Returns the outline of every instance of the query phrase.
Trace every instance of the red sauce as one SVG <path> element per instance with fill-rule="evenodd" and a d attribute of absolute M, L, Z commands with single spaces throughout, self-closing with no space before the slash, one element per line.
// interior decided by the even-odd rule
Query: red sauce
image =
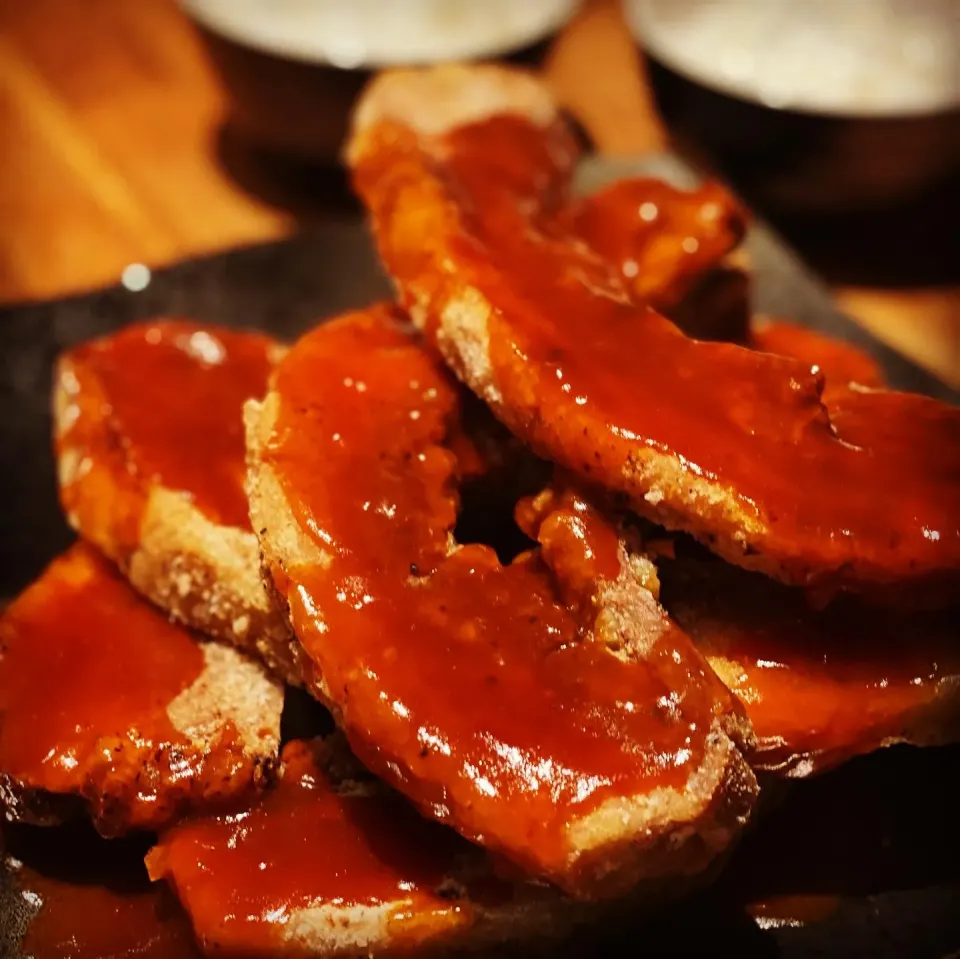
<path fill-rule="evenodd" d="M 471 907 L 439 892 L 457 859 L 470 851 L 457 835 L 419 817 L 410 806 L 378 784 L 367 783 L 363 794 L 354 787 L 340 794 L 305 742 L 293 742 L 284 749 L 282 782 L 248 810 L 234 815 L 203 818 L 181 824 L 166 833 L 146 858 L 151 877 L 170 881 L 191 917 L 198 939 L 207 951 L 243 949 L 244 954 L 270 954 L 288 935 L 292 924 L 302 919 L 309 928 L 310 920 L 297 914 L 318 909 L 385 908 L 388 914 L 388 934 L 400 940 L 409 935 L 412 944 L 450 934 L 473 921 Z"/>
<path fill-rule="evenodd" d="M 810 608 L 800 592 L 717 562 L 660 562 L 661 600 L 743 703 L 759 740 L 752 764 L 806 774 L 828 768 L 881 745 L 883 740 L 912 727 L 914 710 L 926 708 L 960 672 L 960 646 L 956 643 L 960 608 L 931 614 L 872 608 L 851 598 L 837 600 L 821 612 Z"/>
<path fill-rule="evenodd" d="M 199 956 L 187 918 L 175 905 L 163 897 L 158 889 L 132 889 L 128 880 L 122 885 L 106 885 L 65 881 L 41 874 L 25 867 L 16 871 L 17 882 L 23 893 L 41 908 L 29 925 L 21 947 L 23 954 L 38 959 L 191 959 Z"/>
<path fill-rule="evenodd" d="M 561 213 L 560 222 L 618 270 L 624 283 L 637 299 L 669 314 L 720 260 L 737 246 L 745 232 L 745 217 L 728 193 L 716 183 L 707 183 L 692 191 L 680 191 L 662 181 L 644 178 L 620 181 L 572 205 Z"/>
<path fill-rule="evenodd" d="M 5 944 L 16 935 L 20 945 L 15 954 L 42 959 L 187 959 L 198 956 L 187 916 L 167 889 L 151 884 L 143 864 L 145 845 L 142 837 L 107 840 L 96 834 L 87 823 L 80 822 L 51 830 L 5 824 L 0 835 L 4 861 L 0 865 L 0 922 L 5 923 L 0 939 Z"/>
<path fill-rule="evenodd" d="M 845 391 L 850 383 L 873 388 L 885 387 L 885 378 L 879 365 L 868 353 L 857 347 L 837 339 L 825 336 L 812 329 L 788 322 L 778 320 L 761 324 L 750 331 L 750 345 L 756 349 L 801 360 L 826 375 L 826 390 L 831 391 Z M 828 392 L 825 396 L 829 404 L 830 396 Z"/>
<path fill-rule="evenodd" d="M 203 667 L 203 652 L 186 631 L 169 623 L 162 615 L 136 596 L 124 580 L 90 549 L 79 544 L 51 564 L 42 576 L 6 609 L 0 624 L 4 654 L 0 660 L 0 765 L 7 774 L 57 792 L 78 789 L 96 744 L 104 736 L 122 736 L 135 729 L 141 738 L 162 742 L 178 738 L 166 712 L 166 706 L 198 677 Z"/>
<path fill-rule="evenodd" d="M 249 527 L 248 506 L 244 491 L 245 453 L 242 407 L 244 400 L 264 396 L 271 365 L 272 340 L 262 334 L 229 330 L 186 320 L 163 320 L 129 326 L 109 337 L 79 346 L 65 355 L 64 361 L 72 372 L 73 423 L 59 441 L 60 448 L 72 447 L 90 462 L 77 481 L 63 492 L 66 509 L 84 508 L 83 497 L 91 470 L 107 469 L 109 482 L 121 485 L 132 502 L 126 505 L 129 523 L 135 524 L 149 487 L 156 484 L 188 495 L 199 510 L 215 522 L 243 528 Z M 136 525 L 125 533 L 136 541 Z"/>
<path fill-rule="evenodd" d="M 206 779 L 213 780 L 215 796 L 246 785 L 252 772 L 252 760 L 234 754 L 231 725 L 225 723 L 219 746 L 199 753 L 172 724 L 167 707 L 202 674 L 205 656 L 194 638 L 137 596 L 122 578 L 89 547 L 78 543 L 51 564 L 42 576 L 8 607 L 0 620 L 0 771 L 26 787 L 56 794 L 81 794 L 98 826 L 106 834 L 154 826 L 174 813 Z"/>
<path fill-rule="evenodd" d="M 727 695 L 680 632 L 670 626 L 652 599 L 636 614 L 648 618 L 649 656 L 624 664 L 595 639 L 593 598 L 620 570 L 618 535 L 581 498 L 558 494 L 521 509 L 521 526 L 543 546 L 504 567 L 489 547 L 470 544 L 450 553 L 449 533 L 456 519 L 455 458 L 442 444 L 458 422 L 458 392 L 428 354 L 383 309 L 329 323 L 300 341 L 277 370 L 280 415 L 264 460 L 276 471 L 301 528 L 325 555 L 324 562 L 286 569 L 285 585 L 297 634 L 337 703 L 353 748 L 367 765 L 413 799 L 421 809 L 533 871 L 574 887 L 566 838 L 569 824 L 609 799 L 682 784 L 697 766 L 714 709 L 728 707 Z"/>
<path fill-rule="evenodd" d="M 553 573 L 565 604 L 587 616 L 595 596 L 598 581 L 614 582 L 619 575 L 621 562 L 619 537 L 615 528 L 605 521 L 584 498 L 572 491 L 549 488 L 537 496 L 523 499 L 516 506 L 517 525 L 533 540 L 539 542 L 544 560 Z"/>
<path fill-rule="evenodd" d="M 889 584 L 908 584 L 898 599 L 940 602 L 960 585 L 960 411 L 928 399 L 887 394 L 881 401 L 850 393 L 844 416 L 832 419 L 820 401 L 824 378 L 804 362 L 727 344 L 692 340 L 655 311 L 637 306 L 616 267 L 558 225 L 577 153 L 560 125 L 544 130 L 517 116 L 501 115 L 421 143 L 410 129 L 387 121 L 367 136 L 368 148 L 356 171 L 357 187 L 371 207 L 383 257 L 409 303 L 426 309 L 433 330 L 446 303 L 474 288 L 494 306 L 488 324 L 491 379 L 499 391 L 498 414 L 535 449 L 586 479 L 630 494 L 637 508 L 672 527 L 690 530 L 732 561 L 765 569 L 792 583 L 867 590 Z M 642 499 L 665 467 L 710 486 L 711 497 L 691 495 L 686 483 L 662 484 L 656 505 Z M 713 494 L 722 495 L 732 509 L 721 512 Z M 919 447 L 927 452 L 920 463 L 911 454 Z"/>

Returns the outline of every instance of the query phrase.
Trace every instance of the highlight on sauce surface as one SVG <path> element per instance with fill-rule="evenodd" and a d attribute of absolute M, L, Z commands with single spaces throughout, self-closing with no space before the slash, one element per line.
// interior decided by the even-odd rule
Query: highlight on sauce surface
<path fill-rule="evenodd" d="M 367 910 L 389 925 L 391 936 L 403 940 L 405 924 L 442 941 L 473 920 L 470 903 L 450 890 L 457 859 L 470 855 L 469 848 L 454 834 L 419 817 L 406 803 L 374 782 L 338 783 L 323 762 L 330 762 L 329 748 L 318 742 L 293 741 L 285 746 L 280 784 L 250 807 L 237 812 L 189 820 L 165 833 L 147 856 L 148 871 L 154 880 L 168 879 L 188 912 L 199 940 L 210 950 L 264 949 L 265 954 L 282 942 L 291 923 L 306 925 L 325 910 Z"/>
<path fill-rule="evenodd" d="M 939 605 L 956 589 L 960 555 L 960 411 L 932 400 L 890 392 L 847 391 L 840 410 L 821 403 L 825 377 L 803 361 L 729 344 L 694 340 L 628 292 L 620 267 L 562 224 L 577 151 L 555 108 L 526 78 L 453 66 L 444 72 L 386 75 L 372 84 L 359 112 L 349 152 L 356 187 L 368 207 L 381 255 L 417 320 L 447 360 L 520 437 L 582 478 L 627 495 L 634 509 L 669 527 L 690 532 L 725 559 L 796 585 L 825 590 L 849 590 L 913 605 Z M 443 90 L 451 109 L 429 124 L 415 104 L 432 89 Z M 464 92 L 458 112 L 455 90 Z"/>
<path fill-rule="evenodd" d="M 66 408 L 60 416 L 59 448 L 77 460 L 75 482 L 64 484 L 65 509 L 84 508 L 85 483 L 97 482 L 98 471 L 108 474 L 101 482 L 118 486 L 128 500 L 129 522 L 136 524 L 151 486 L 160 486 L 185 495 L 209 520 L 242 528 L 250 526 L 244 489 L 245 449 L 241 411 L 245 399 L 263 396 L 277 348 L 272 339 L 260 333 L 233 330 L 187 320 L 167 319 L 132 325 L 122 331 L 67 352 L 60 360 L 60 376 L 66 387 Z M 136 525 L 126 537 L 136 543 Z"/>
<path fill-rule="evenodd" d="M 708 955 L 720 941 L 745 957 L 759 950 L 954 954 L 960 823 L 946 779 L 960 742 L 960 415 L 955 407 L 889 388 L 898 364 L 784 317 L 751 316 L 746 209 L 716 182 L 683 191 L 649 178 L 619 181 L 586 198 L 571 192 L 579 148 L 545 83 L 503 65 L 386 70 L 361 95 L 345 155 L 398 299 L 309 323 L 291 345 L 187 317 L 137 322 L 63 352 L 55 366 L 53 424 L 63 512 L 80 537 L 0 613 L 0 959 L 154 959 L 254 955 L 261 959 L 368 959 L 375 956 L 628 953 Z"/>
<path fill-rule="evenodd" d="M 0 762 L 7 775 L 54 792 L 80 791 L 86 778 L 101 761 L 100 757 L 110 739 L 129 748 L 158 750 L 186 742 L 169 717 L 166 707 L 199 678 L 205 664 L 202 650 L 192 637 L 141 600 L 107 562 L 87 547 L 78 544 L 52 564 L 40 579 L 2 613 L 3 655 L 0 661 Z"/>
<path fill-rule="evenodd" d="M 105 559 L 84 543 L 76 543 L 50 565 L 44 573 L 0 614 L 0 761 L 7 818 L 43 825 L 88 815 L 106 836 L 157 827 L 200 805 L 226 802 L 263 784 L 271 768 L 279 727 L 281 695 L 278 685 L 234 651 L 204 643 L 143 600 Z M 242 691 L 258 713 L 244 718 L 242 702 L 225 702 L 223 698 Z"/>
<path fill-rule="evenodd" d="M 457 421 L 456 395 L 445 373 L 388 311 L 328 323 L 296 344 L 277 370 L 273 427 L 259 458 L 286 496 L 293 518 L 313 546 L 285 559 L 279 576 L 297 635 L 318 671 L 320 693 L 335 703 L 352 746 L 365 761 L 425 811 L 527 868 L 569 888 L 592 881 L 578 876 L 570 825 L 611 802 L 629 803 L 660 788 L 680 791 L 704 764 L 709 737 L 724 737 L 716 725 L 734 713 L 732 701 L 686 637 L 658 610 L 615 528 L 581 496 L 559 490 L 521 508 L 521 528 L 541 546 L 504 566 L 490 548 L 475 544 L 449 549 L 457 502 L 451 484 L 457 465 L 444 444 L 449 422 Z M 645 635 L 640 645 L 604 611 L 606 593 L 618 590 L 623 611 Z"/>

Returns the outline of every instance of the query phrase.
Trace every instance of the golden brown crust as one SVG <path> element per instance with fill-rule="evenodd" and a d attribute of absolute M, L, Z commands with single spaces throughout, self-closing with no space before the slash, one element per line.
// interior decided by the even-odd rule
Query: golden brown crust
<path fill-rule="evenodd" d="M 381 248 L 400 250 L 422 243 L 424 235 L 437 238 L 421 254 L 436 273 L 438 282 L 429 289 L 414 282 L 403 290 L 412 320 L 424 330 L 433 321 L 432 334 L 443 357 L 457 376 L 490 406 L 499 419 L 521 436 L 526 436 L 530 422 L 539 421 L 542 391 L 534 373 L 519 364 L 509 385 L 497 381 L 491 358 L 491 326 L 497 310 L 476 287 L 456 278 L 453 265 L 445 262 L 444 239 L 459 232 L 443 192 L 423 169 L 416 224 L 394 223 L 380 225 L 388 236 L 380 238 Z M 450 66 L 429 71 L 393 70 L 374 78 L 358 104 L 345 157 L 355 169 L 378 150 L 380 129 L 392 125 L 426 138 L 439 136 L 458 126 L 506 113 L 517 114 L 546 129 L 559 122 L 559 113 L 542 84 L 530 75 L 497 67 Z M 639 512 L 668 527 L 684 526 L 732 562 L 755 566 L 764 561 L 751 555 L 746 542 L 763 536 L 767 528 L 759 517 L 745 510 L 737 493 L 713 482 L 691 476 L 676 459 L 647 446 L 634 451 L 623 473 L 627 486 L 638 491 L 634 505 Z M 430 91 L 435 83 L 447 89 L 444 111 L 435 113 Z M 666 504 L 679 501 L 695 501 L 694 518 L 679 514 Z M 727 543 L 715 530 L 733 527 L 742 530 L 739 538 Z M 592 461 L 592 436 L 584 440 L 584 461 Z"/>
<path fill-rule="evenodd" d="M 957 512 L 951 486 L 958 466 L 953 451 L 958 422 L 952 411 L 929 400 L 885 392 L 869 402 L 856 396 L 843 411 L 820 401 L 821 384 L 795 362 L 763 366 L 770 396 L 783 394 L 782 417 L 770 413 L 772 425 L 742 428 L 739 411 L 718 416 L 742 442 L 739 476 L 699 459 L 711 456 L 712 431 L 681 455 L 658 437 L 655 422 L 631 416 L 612 429 L 613 400 L 591 413 L 556 395 L 555 363 L 576 367 L 577 337 L 569 323 L 553 338 L 551 318 L 541 310 L 552 272 L 571 254 L 612 315 L 625 320 L 626 291 L 600 258 L 563 238 L 563 255 L 552 256 L 550 244 L 518 242 L 511 255 L 522 256 L 529 245 L 531 280 L 525 282 L 492 252 L 500 229 L 522 234 L 525 221 L 540 238 L 568 181 L 577 152 L 543 84 L 523 73 L 494 65 L 463 65 L 380 73 L 359 99 L 346 152 L 357 190 L 369 207 L 380 252 L 415 323 L 427 332 L 458 377 L 487 402 L 500 420 L 541 454 L 628 497 L 636 511 L 660 524 L 689 532 L 729 562 L 828 595 L 847 589 L 882 602 L 932 608 L 950 602 L 957 583 Z M 829 459 L 848 489 L 874 479 L 875 463 L 898 460 L 905 466 L 887 465 L 890 483 L 871 483 L 890 523 L 877 525 L 855 497 L 815 496 L 813 463 Z M 529 121 L 511 144 L 530 153 L 528 168 L 518 173 L 525 156 L 519 152 L 484 159 L 482 133 L 472 124 L 508 113 Z M 729 349 L 716 372 L 728 371 L 733 397 L 750 383 L 736 372 L 754 369 L 745 351 Z M 502 190 L 481 188 L 470 177 L 486 162 L 505 171 Z M 509 213 L 487 227 L 473 205 L 502 202 Z M 444 170 L 445 160 L 462 148 L 462 166 Z M 771 476 L 767 484 L 751 466 L 751 452 Z M 623 369 L 608 393 L 627 392 Z M 442 90 L 443 109 L 435 112 L 431 90 Z M 552 359 L 527 362 L 540 345 Z M 577 306 L 589 309 L 591 294 L 581 292 Z M 860 458 L 846 455 L 860 446 L 871 452 Z M 801 486 L 801 498 L 791 505 L 794 482 Z M 696 356 L 721 356 L 712 345 Z M 757 423 L 770 404 L 759 402 Z M 679 403 L 652 394 L 650 402 Z M 591 380 L 577 368 L 580 387 Z M 559 294 L 549 310 L 563 309 Z M 924 451 L 944 450 L 938 461 Z M 514 130 L 506 121 L 496 131 Z M 816 523 L 802 519 L 816 512 Z"/>
<path fill-rule="evenodd" d="M 357 151 L 363 152 L 357 138 L 365 130 L 384 120 L 394 119 L 413 124 L 418 133 L 428 136 L 443 134 L 453 127 L 481 121 L 495 114 L 515 114 L 529 119 L 544 127 L 557 119 L 557 106 L 543 83 L 530 74 L 514 69 L 508 70 L 491 66 L 473 67 L 450 64 L 429 72 L 413 69 L 390 70 L 374 78 L 357 105 L 353 120 L 353 136 L 346 144 L 345 157 L 348 163 L 353 163 Z M 483 84 L 464 83 L 479 70 L 484 72 Z"/>
<path fill-rule="evenodd" d="M 492 863 L 480 848 L 463 843 L 463 851 L 437 886 L 447 903 L 461 907 L 440 914 L 429 908 L 421 912 L 407 900 L 348 906 L 327 902 L 292 911 L 272 949 L 257 954 L 288 959 L 325 959 L 331 957 L 440 956 L 495 948 L 498 955 L 550 955 L 557 942 L 581 935 L 596 941 L 595 924 L 601 920 L 616 927 L 650 914 L 712 878 L 714 871 L 639 883 L 623 901 L 599 903 L 573 902 L 548 884 L 518 879 L 511 884 L 496 878 Z M 353 796 L 388 796 L 391 791 L 359 765 L 340 733 L 323 740 L 287 745 L 309 749 L 337 792 Z M 146 857 L 151 878 L 169 882 L 194 920 L 196 932 L 211 956 L 241 946 L 227 930 L 206 926 L 202 914 L 210 915 L 210 901 L 192 902 L 189 888 L 178 886 L 178 876 L 160 845 Z M 393 920 L 399 911 L 406 917 L 401 925 Z M 477 889 L 488 891 L 485 897 L 470 894 Z M 395 860 L 395 868 L 403 869 L 403 861 Z M 419 856 L 411 849 L 412 861 Z"/>
<path fill-rule="evenodd" d="M 566 868 L 572 887 L 594 890 L 593 894 L 605 896 L 625 894 L 639 882 L 701 871 L 733 842 L 748 817 L 757 793 L 756 781 L 735 743 L 750 738 L 749 724 L 739 714 L 727 713 L 714 718 L 703 760 L 682 791 L 667 789 L 607 804 L 568 827 Z M 245 408 L 250 476 L 248 492 L 252 517 L 259 536 L 265 571 L 283 594 L 288 568 L 308 562 L 323 565 L 325 556 L 299 529 L 276 476 L 259 455 L 269 439 L 279 406 L 279 396 L 270 393 L 262 404 L 250 401 Z M 608 620 L 624 645 L 613 654 L 626 658 L 643 656 L 644 632 L 651 620 L 648 604 L 655 603 L 628 560 L 620 578 L 601 596 L 598 620 Z M 340 719 L 338 703 L 321 676 L 307 664 L 304 678 L 308 687 Z"/>
<path fill-rule="evenodd" d="M 708 480 L 692 476 L 676 458 L 647 448 L 632 453 L 624 469 L 625 482 L 639 492 L 632 504 L 637 511 L 651 520 L 669 528 L 686 527 L 695 536 L 730 562 L 790 578 L 786 569 L 773 569 L 768 558 L 750 552 L 749 541 L 763 536 L 768 528 L 755 513 L 744 509 L 741 499 L 736 493 Z M 511 383 L 509 398 L 504 397 L 503 386 L 494 375 L 490 354 L 490 322 L 495 310 L 476 289 L 460 289 L 447 300 L 434 335 L 444 359 L 459 378 L 483 399 L 503 422 L 520 435 L 524 435 L 528 422 L 540 419 L 541 386 L 534 376 L 526 376 L 520 368 Z M 665 504 L 679 501 L 696 504 L 691 517 L 685 510 L 681 513 Z M 592 460 L 593 436 L 584 440 L 583 460 L 588 463 Z M 740 532 L 729 542 L 717 534 L 717 529 L 737 528 Z M 422 326 L 426 324 L 426 311 L 411 309 L 411 316 Z"/>
<path fill-rule="evenodd" d="M 139 592 L 183 624 L 229 642 L 260 657 L 278 676 L 291 683 L 299 683 L 299 671 L 283 654 L 289 634 L 284 619 L 276 613 L 260 579 L 258 542 L 251 531 L 212 522 L 182 494 L 153 483 L 145 489 L 129 475 L 117 442 L 101 409 L 108 409 L 106 396 L 78 399 L 71 386 L 77 382 L 71 358 L 62 357 L 55 372 L 53 408 L 59 479 L 64 510 L 71 527 L 116 563 Z M 83 431 L 73 429 L 79 416 L 84 418 Z"/>
<path fill-rule="evenodd" d="M 7 820 L 47 826 L 89 816 L 98 830 L 109 837 L 136 830 L 161 828 L 189 810 L 214 807 L 237 799 L 248 792 L 264 788 L 273 777 L 278 761 L 283 688 L 265 674 L 262 667 L 234 648 L 210 642 L 203 645 L 205 665 L 201 675 L 165 708 L 175 730 L 186 738 L 183 743 L 157 745 L 138 741 L 133 734 L 101 737 L 88 756 L 79 758 L 84 767 L 82 781 L 77 792 L 59 793 L 6 774 L 0 776 L 0 798 Z"/>
<path fill-rule="evenodd" d="M 227 640 L 259 657 L 275 674 L 292 684 L 299 683 L 299 672 L 294 661 L 283 653 L 289 647 L 290 633 L 264 589 L 259 569 L 259 545 L 253 532 L 212 523 L 181 496 L 161 488 L 152 489 L 140 530 L 140 547 L 130 556 L 126 570 L 132 586 L 179 621 L 208 635 Z"/>

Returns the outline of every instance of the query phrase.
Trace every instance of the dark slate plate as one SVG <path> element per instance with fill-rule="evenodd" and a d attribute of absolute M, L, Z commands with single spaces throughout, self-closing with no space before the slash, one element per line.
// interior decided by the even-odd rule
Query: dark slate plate
<path fill-rule="evenodd" d="M 576 946 L 577 955 L 701 955 L 719 948 L 750 957 L 880 957 L 884 959 L 941 959 L 960 952 L 960 814 L 946 777 L 960 764 L 960 748 L 920 750 L 897 748 L 852 763 L 837 772 L 794 787 L 750 835 L 715 888 L 606 946 L 596 943 Z M 121 286 L 53 302 L 0 307 L 0 546 L 0 596 L 10 596 L 27 583 L 71 538 L 57 507 L 48 404 L 52 363 L 60 350 L 134 320 L 160 314 L 185 314 L 224 324 L 260 328 L 289 340 L 322 318 L 390 294 L 361 221 L 342 218 L 285 242 L 234 251 L 156 271 L 146 287 L 136 293 Z M 874 339 L 835 308 L 824 290 L 770 231 L 758 225 L 748 240 L 756 270 L 755 309 L 795 319 L 866 348 L 883 364 L 892 385 L 957 403 L 958 394 Z M 654 173 L 684 184 L 693 176 L 670 157 L 639 163 L 586 162 L 581 185 L 588 190 L 610 179 L 636 173 Z M 0 870 L 0 959 L 19 957 L 17 942 L 29 910 L 8 873 Z M 752 920 L 743 905 L 766 900 L 767 916 Z M 20 836 L 18 850 L 31 846 Z"/>

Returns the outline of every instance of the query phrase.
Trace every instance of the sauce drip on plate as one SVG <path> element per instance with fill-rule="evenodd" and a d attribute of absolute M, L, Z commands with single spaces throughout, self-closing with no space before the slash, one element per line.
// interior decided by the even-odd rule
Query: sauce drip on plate
<path fill-rule="evenodd" d="M 162 894 L 160 889 L 131 890 L 129 880 L 124 880 L 124 887 L 62 880 L 22 867 L 16 871 L 16 880 L 24 896 L 39 907 L 39 911 L 29 924 L 22 946 L 22 953 L 37 959 L 199 959 L 189 922 L 177 905 Z"/>

